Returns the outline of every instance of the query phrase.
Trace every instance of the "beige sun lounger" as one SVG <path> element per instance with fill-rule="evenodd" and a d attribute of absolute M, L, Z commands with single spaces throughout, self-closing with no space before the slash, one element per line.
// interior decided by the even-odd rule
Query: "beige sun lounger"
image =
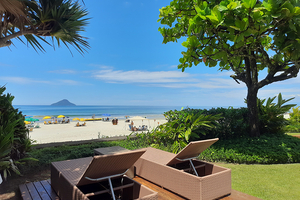
<path fill-rule="evenodd" d="M 103 155 L 78 159 L 55 162 L 51 163 L 51 185 L 61 200 L 68 200 L 111 199 L 118 199 L 120 198 L 125 200 L 134 199 L 152 200 L 157 199 L 157 193 L 124 175 L 129 168 L 135 163 L 146 150 L 136 150 L 134 151 L 124 152 L 111 155 Z"/>
<path fill-rule="evenodd" d="M 231 170 L 229 169 L 194 159 L 199 156 L 199 154 L 218 140 L 218 138 L 215 139 L 205 140 L 195 142 L 191 142 L 181 151 L 177 154 L 175 154 L 152 148 L 147 148 L 147 150 L 134 165 L 137 175 L 176 193 L 186 198 L 196 200 L 202 200 L 215 199 L 227 195 L 231 193 Z"/>

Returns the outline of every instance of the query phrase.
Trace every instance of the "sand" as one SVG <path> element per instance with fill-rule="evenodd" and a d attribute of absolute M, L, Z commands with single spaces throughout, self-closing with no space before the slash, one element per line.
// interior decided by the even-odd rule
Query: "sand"
<path fill-rule="evenodd" d="M 57 142 L 61 142 L 76 141 L 96 139 L 109 137 L 122 136 L 126 136 L 131 134 L 133 132 L 129 128 L 129 123 L 124 120 L 118 120 L 118 125 L 113 125 L 111 121 L 107 122 L 103 121 L 87 121 L 85 126 L 76 127 L 77 121 L 72 121 L 66 124 L 51 124 L 46 125 L 41 122 L 38 123 L 41 128 L 35 128 L 29 132 L 30 139 L 35 140 L 35 144 L 41 144 Z M 148 120 L 137 120 L 133 121 L 135 126 L 147 125 L 150 131 L 159 125 L 157 124 L 162 124 L 167 121 L 164 119 L 156 119 L 155 122 L 153 118 Z M 83 124 L 82 120 L 79 124 Z"/>

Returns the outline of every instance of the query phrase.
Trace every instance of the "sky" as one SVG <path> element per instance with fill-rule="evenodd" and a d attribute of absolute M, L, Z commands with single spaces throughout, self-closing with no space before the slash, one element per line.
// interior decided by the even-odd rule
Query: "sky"
<path fill-rule="evenodd" d="M 15 96 L 13 105 L 48 105 L 66 99 L 77 105 L 118 105 L 181 106 L 187 107 L 200 106 L 225 107 L 231 106 L 236 107 L 246 106 L 244 100 L 247 94 L 247 89 L 244 83 L 238 84 L 230 77 L 232 71 L 219 71 L 218 67 L 210 68 L 201 63 L 197 66 L 187 69 L 183 72 L 177 68 L 181 54 L 185 49 L 181 44 L 185 39 L 178 40 L 178 42 L 163 44 L 163 37 L 157 29 L 162 26 L 158 21 L 159 15 L 159 9 L 170 4 L 170 0 L 132 0 L 124 1 L 120 0 L 100 1 L 84 0 L 84 8 L 89 11 L 89 23 L 82 35 L 89 38 L 88 41 L 91 47 L 83 56 L 71 47 L 72 53 L 64 46 L 54 48 L 43 44 L 46 53 L 37 52 L 31 47 L 24 44 L 15 39 L 11 41 L 15 44 L 9 48 L 0 48 L 0 86 L 6 86 L 6 92 Z M 259 98 L 275 97 L 280 91 L 285 99 L 295 97 L 295 99 L 289 102 L 300 105 L 300 91 L 299 87 L 300 77 L 268 85 L 259 90 Z M 260 77 L 266 76 L 266 72 L 261 72 Z"/>

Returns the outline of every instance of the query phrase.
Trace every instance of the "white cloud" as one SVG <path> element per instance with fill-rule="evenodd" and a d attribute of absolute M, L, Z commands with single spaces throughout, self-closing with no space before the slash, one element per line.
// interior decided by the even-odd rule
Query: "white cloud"
<path fill-rule="evenodd" d="M 48 84 L 52 82 L 48 81 L 36 80 L 24 77 L 0 77 L 0 80 L 3 81 L 7 82 L 8 83 L 26 84 L 42 83 Z"/>
<path fill-rule="evenodd" d="M 185 72 L 175 71 L 149 71 L 133 70 L 129 71 L 117 70 L 113 70 L 113 68 L 106 67 L 106 68 L 101 67 L 102 69 L 94 73 L 93 77 L 100 80 L 110 83 L 125 84 L 138 84 L 145 87 L 155 87 L 178 88 L 206 88 L 210 89 L 227 88 L 242 88 L 246 86 L 243 84 L 238 84 L 230 78 L 219 78 L 222 75 L 217 75 L 218 78 L 204 75 L 197 78 L 196 75 Z"/>
<path fill-rule="evenodd" d="M 48 81 L 43 80 L 39 80 L 23 77 L 0 77 L 0 80 L 8 83 L 12 83 L 26 85 L 42 84 L 53 85 L 82 85 L 83 83 L 77 81 L 69 80 L 51 80 L 53 81 L 46 80 Z"/>
<path fill-rule="evenodd" d="M 103 69 L 105 70 L 100 70 L 94 75 L 92 76 L 98 79 L 103 80 L 108 82 L 124 84 L 137 83 L 168 83 L 189 82 L 195 82 L 198 80 L 193 78 L 192 79 L 193 75 L 176 71 L 157 71 L 153 72 L 149 71 L 145 71 L 135 70 L 127 71 L 108 69 Z"/>
<path fill-rule="evenodd" d="M 69 70 L 65 69 L 63 70 L 59 70 L 49 71 L 49 73 L 66 74 L 74 74 L 77 72 L 73 70 Z"/>

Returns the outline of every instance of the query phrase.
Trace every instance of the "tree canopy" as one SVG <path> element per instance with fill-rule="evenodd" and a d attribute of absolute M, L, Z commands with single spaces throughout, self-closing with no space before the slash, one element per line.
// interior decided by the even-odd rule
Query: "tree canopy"
<path fill-rule="evenodd" d="M 39 42 L 42 41 L 55 47 L 55 43 L 59 48 L 62 43 L 69 49 L 69 45 L 73 46 L 79 53 L 83 53 L 90 47 L 85 37 L 80 34 L 88 23 L 88 18 L 85 18 L 88 13 L 78 2 L 74 2 L 71 0 L 1 0 L 0 5 L 0 15 L 1 19 L 0 28 L 0 47 L 9 47 L 12 43 L 12 39 L 16 38 L 22 41 L 20 36 L 24 36 L 27 42 L 36 50 L 45 51 L 43 47 Z M 52 40 L 52 43 L 47 42 L 45 37 L 49 36 Z"/>
<path fill-rule="evenodd" d="M 173 42 L 182 37 L 187 39 L 181 44 L 188 49 L 182 53 L 183 56 L 179 60 L 178 68 L 184 70 L 189 67 L 196 66 L 203 61 L 207 67 L 214 67 L 218 66 L 220 70 L 232 70 L 233 74 L 231 76 L 237 83 L 244 82 L 248 88 L 247 103 L 250 115 L 251 135 L 255 136 L 259 136 L 257 110 L 257 94 L 259 89 L 271 83 L 296 77 L 299 71 L 300 45 L 300 4 L 298 0 L 216 0 L 174 0 L 167 6 L 160 9 L 159 22 L 164 26 L 158 29 L 164 37 L 163 43 Z M 258 80 L 258 73 L 266 68 L 268 72 L 264 79 Z"/>

